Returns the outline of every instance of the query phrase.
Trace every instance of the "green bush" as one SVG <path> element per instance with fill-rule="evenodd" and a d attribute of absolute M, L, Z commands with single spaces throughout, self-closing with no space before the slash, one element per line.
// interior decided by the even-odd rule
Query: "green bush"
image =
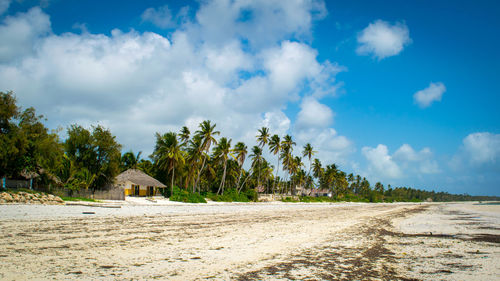
<path fill-rule="evenodd" d="M 208 193 L 207 192 L 206 197 L 213 201 L 220 202 L 246 202 L 257 201 L 258 196 L 256 191 L 252 189 L 247 191 L 238 193 L 236 189 L 227 189 L 224 193 L 223 195 L 219 195 L 212 193 Z"/>
<path fill-rule="evenodd" d="M 182 189 L 180 189 L 176 186 L 174 186 L 172 195 L 169 199 L 172 201 L 175 201 L 189 203 L 207 203 L 204 197 L 197 193 L 192 193 L 186 190 Z"/>
<path fill-rule="evenodd" d="M 281 201 L 284 202 L 291 202 L 295 203 L 300 201 L 296 200 L 292 197 L 284 197 L 286 198 L 282 198 Z"/>

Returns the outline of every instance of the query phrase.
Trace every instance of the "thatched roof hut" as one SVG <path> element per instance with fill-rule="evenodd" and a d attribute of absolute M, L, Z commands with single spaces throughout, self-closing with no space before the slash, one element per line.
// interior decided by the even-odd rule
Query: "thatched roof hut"
<path fill-rule="evenodd" d="M 115 179 L 115 184 L 119 187 L 123 188 L 126 195 L 145 196 L 151 196 L 156 195 L 158 188 L 165 188 L 166 186 L 162 183 L 138 169 L 130 169 L 125 171 L 118 175 Z"/>
<path fill-rule="evenodd" d="M 128 169 L 120 174 L 116 177 L 116 181 L 119 182 L 129 181 L 135 184 L 147 186 L 162 187 L 160 188 L 167 187 L 159 181 L 143 172 L 143 171 L 136 169 Z"/>

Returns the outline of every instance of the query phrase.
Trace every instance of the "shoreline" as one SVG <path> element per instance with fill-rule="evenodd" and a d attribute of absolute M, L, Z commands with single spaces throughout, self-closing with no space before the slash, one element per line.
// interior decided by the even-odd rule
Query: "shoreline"
<path fill-rule="evenodd" d="M 92 215 L 56 216 L 51 208 L 64 208 L 75 211 L 97 209 L 93 207 L 26 205 L 29 210 L 52 213 L 52 217 L 28 216 L 23 219 L 0 217 L 1 248 L 0 262 L 5 265 L 0 272 L 0 279 L 153 279 L 186 280 L 209 279 L 238 280 L 301 279 L 305 278 L 350 280 L 355 279 L 397 279 L 401 280 L 430 279 L 474 279 L 491 280 L 500 275 L 499 268 L 500 255 L 498 243 L 478 240 L 473 237 L 450 238 L 442 234 L 451 234 L 449 225 L 472 222 L 480 224 L 461 224 L 461 232 L 487 233 L 499 237 L 499 205 L 488 206 L 488 212 L 468 203 L 380 203 L 376 204 L 358 203 L 256 203 L 243 205 L 230 203 L 198 206 L 130 206 L 102 211 L 120 211 Z M 482 220 L 467 221 L 478 215 Z M 0 210 L 4 214 L 7 205 L 1 205 Z M 434 266 L 419 267 L 418 264 L 429 264 Z M 475 229 L 487 226 L 497 229 Z M 458 209 L 462 214 L 449 213 Z M 427 231 L 433 231 L 433 237 L 429 237 Z M 144 213 L 132 214 L 141 209 Z M 458 216 L 465 221 L 454 220 Z M 446 264 L 452 258 L 458 259 Z"/>

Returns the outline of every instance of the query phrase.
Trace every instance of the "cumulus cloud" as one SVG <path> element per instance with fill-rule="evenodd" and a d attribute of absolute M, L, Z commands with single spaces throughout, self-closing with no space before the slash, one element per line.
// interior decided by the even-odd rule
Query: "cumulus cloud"
<path fill-rule="evenodd" d="M 180 23 L 184 22 L 186 20 L 189 9 L 188 7 L 184 7 L 179 10 L 178 14 L 174 17 L 168 5 L 166 5 L 156 8 L 151 7 L 147 9 L 142 13 L 141 18 L 144 22 L 150 22 L 156 26 L 164 29 L 177 27 L 176 26 Z"/>
<path fill-rule="evenodd" d="M 296 124 L 297 128 L 301 129 L 314 128 L 322 128 L 330 126 L 333 121 L 334 114 L 332 110 L 327 106 L 318 102 L 315 98 L 309 97 L 305 97 L 302 102 L 300 106 L 301 109 L 298 114 Z"/>
<path fill-rule="evenodd" d="M 379 180 L 388 180 L 405 178 L 410 177 L 419 177 L 425 175 L 437 174 L 441 172 L 437 161 L 433 159 L 433 154 L 430 148 L 426 147 L 417 152 L 415 149 L 408 144 L 404 144 L 400 147 L 391 155 L 388 150 L 387 146 L 380 144 L 376 148 L 366 147 L 362 147 L 362 153 L 368 162 L 368 175 Z"/>
<path fill-rule="evenodd" d="M 298 35 L 305 36 L 310 30 L 312 20 L 322 16 L 322 6 L 316 1 L 262 1 L 259 7 L 258 2 L 236 1 L 202 2 L 193 21 L 181 23 L 183 27 L 173 30 L 167 38 L 156 33 L 114 30 L 109 34 L 74 33 L 52 34 L 49 16 L 38 8 L 14 16 L 6 17 L 0 27 L 2 33 L 20 37 L 17 50 L 14 45 L 0 47 L 0 58 L 10 59 L 0 61 L 0 85 L 15 92 L 21 105 L 34 107 L 48 118 L 50 125 L 68 125 L 75 122 L 84 125 L 99 123 L 109 127 L 127 149 L 142 150 L 146 156 L 153 149 L 154 133 L 177 130 L 184 124 L 195 130 L 199 122 L 208 118 L 216 123 L 219 130 L 236 141 L 245 141 L 249 145 L 255 142 L 255 131 L 261 126 L 269 126 L 272 132 L 282 135 L 289 132 L 292 123 L 283 111 L 289 101 L 297 101 L 304 95 L 318 97 L 333 93 L 326 91 L 340 69 L 335 63 L 318 61 L 316 51 L 303 41 L 289 41 L 282 38 Z M 272 36 L 267 42 L 259 42 L 257 30 L 241 37 L 221 34 L 225 40 L 218 41 L 211 21 L 204 17 L 215 17 L 214 21 L 222 21 L 228 15 L 238 15 L 224 27 L 237 26 L 237 35 L 252 28 L 270 28 Z M 334 129 L 322 128 L 314 134 L 324 135 L 324 146 L 339 154 L 350 144 L 347 138 L 337 135 Z M 272 11 L 287 25 L 273 25 Z M 151 20 L 163 10 L 150 10 L 145 17 Z M 252 50 L 247 47 L 245 40 L 251 40 Z M 220 7 L 235 9 L 228 12 Z M 206 9 L 214 9 L 215 15 Z M 329 124 L 326 117 L 323 125 Z"/>
<path fill-rule="evenodd" d="M 440 172 L 439 166 L 436 161 L 431 158 L 433 158 L 433 154 L 430 149 L 431 148 L 426 147 L 419 151 L 415 151 L 409 144 L 403 144 L 393 155 L 393 159 L 402 166 L 405 170 L 409 170 L 413 174 L 435 174 Z"/>
<path fill-rule="evenodd" d="M 0 26 L 0 36 L 1 40 L 0 45 L 0 63 L 5 62 L 9 62 L 32 53 L 36 44 L 36 40 L 42 36 L 48 34 L 51 30 L 51 26 L 49 16 L 43 12 L 39 7 L 35 7 L 24 13 L 20 13 L 15 16 L 7 16 Z"/>
<path fill-rule="evenodd" d="M 404 23 L 398 22 L 392 25 L 386 21 L 380 20 L 376 20 L 375 22 L 371 23 L 363 30 L 358 34 L 357 39 L 358 45 L 356 52 L 360 55 L 372 55 L 380 60 L 392 56 L 398 55 L 403 50 L 405 46 L 409 45 L 411 41 L 408 28 Z"/>
<path fill-rule="evenodd" d="M 325 17 L 327 12 L 323 1 L 313 0 L 284 1 L 276 0 L 260 0 L 254 1 L 238 0 L 234 1 L 220 0 L 203 2 L 196 16 L 197 21 L 203 29 L 199 34 L 203 39 L 214 44 L 223 43 L 236 37 L 243 38 L 249 42 L 251 46 L 258 48 L 271 45 L 290 37 L 301 38 L 305 38 L 310 37 L 311 29 L 313 21 Z"/>
<path fill-rule="evenodd" d="M 173 20 L 171 11 L 167 5 L 164 6 L 156 8 L 149 8 L 144 11 L 141 16 L 142 21 L 148 21 L 161 28 L 170 28 L 175 26 L 175 24 Z"/>
<path fill-rule="evenodd" d="M 477 165 L 490 164 L 499 164 L 500 154 L 500 134 L 496 134 L 487 132 L 479 132 L 470 134 L 463 139 L 463 148 L 467 158 L 471 164 Z"/>
<path fill-rule="evenodd" d="M 393 159 L 391 155 L 389 155 L 387 146 L 380 144 L 375 148 L 367 147 L 362 147 L 362 153 L 368 162 L 368 170 L 371 175 L 378 175 L 383 178 L 393 179 L 402 177 L 402 172 L 400 168 L 397 164 Z"/>
<path fill-rule="evenodd" d="M 414 101 L 419 107 L 424 108 L 428 107 L 435 101 L 441 101 L 443 93 L 447 90 L 444 84 L 440 82 L 434 83 L 431 82 L 429 86 L 429 87 L 426 88 L 417 92 L 413 95 Z"/>

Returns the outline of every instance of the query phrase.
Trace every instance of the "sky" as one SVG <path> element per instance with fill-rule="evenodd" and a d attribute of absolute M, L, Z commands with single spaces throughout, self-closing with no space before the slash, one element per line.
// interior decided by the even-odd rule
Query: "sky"
<path fill-rule="evenodd" d="M 323 164 L 336 163 L 343 171 L 363 175 L 373 184 L 378 181 L 391 185 L 475 195 L 500 195 L 500 87 L 498 82 L 500 65 L 500 4 L 495 1 L 378 1 L 262 0 L 152 1 L 0 0 L 0 91 L 13 91 L 23 109 L 32 106 L 47 119 L 46 124 L 50 129 L 65 128 L 76 123 L 88 128 L 98 124 L 109 128 L 123 146 L 123 152 L 130 150 L 148 155 L 154 150 L 155 132 L 179 131 L 184 124 L 194 131 L 202 120 L 213 120 L 222 136 L 231 137 L 233 144 L 242 140 L 250 147 L 256 144 L 255 138 L 258 128 L 268 126 L 272 134 L 291 134 L 296 142 L 295 153 L 299 154 L 304 144 L 311 143 Z M 273 165 L 277 160 L 267 152 L 267 158 Z"/>

